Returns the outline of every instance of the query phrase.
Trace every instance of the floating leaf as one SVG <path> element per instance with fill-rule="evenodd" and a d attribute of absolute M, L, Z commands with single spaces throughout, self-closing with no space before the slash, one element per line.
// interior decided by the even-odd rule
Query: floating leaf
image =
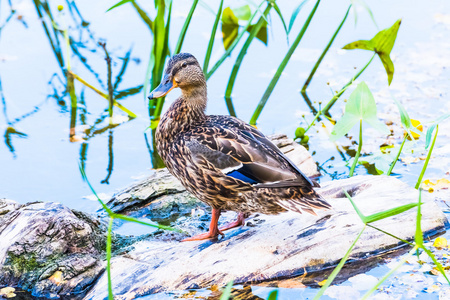
<path fill-rule="evenodd" d="M 416 132 L 420 131 L 418 132 L 423 132 L 423 127 L 420 121 L 413 119 L 411 119 L 411 125 L 418 130 L 414 131 L 411 132 L 413 138 L 416 139 L 418 139 L 420 136 L 421 135 Z"/>
<path fill-rule="evenodd" d="M 388 134 L 390 132 L 386 125 L 378 120 L 377 115 L 376 103 L 373 96 L 365 82 L 361 82 L 350 96 L 345 108 L 345 112 L 343 116 L 334 127 L 330 137 L 333 142 L 348 133 L 353 126 L 361 120 L 366 122 L 373 127 L 381 132 Z"/>
<path fill-rule="evenodd" d="M 437 248 L 442 248 L 447 247 L 448 244 L 446 238 L 442 237 L 439 237 L 434 241 L 433 246 Z"/>
<path fill-rule="evenodd" d="M 383 30 L 379 32 L 370 40 L 361 40 L 353 42 L 344 46 L 343 49 L 351 50 L 354 49 L 360 49 L 374 51 L 380 58 L 385 68 L 386 72 L 388 76 L 388 82 L 390 86 L 393 78 L 394 70 L 394 66 L 392 61 L 390 57 L 390 54 L 394 45 L 401 22 L 401 19 L 399 19 L 389 28 Z"/>
<path fill-rule="evenodd" d="M 434 190 L 449 189 L 450 187 L 450 180 L 449 180 L 445 178 L 441 178 L 443 179 L 438 179 L 435 183 L 428 179 L 424 180 L 423 183 L 423 189 L 430 191 L 428 192 L 433 192 Z"/>

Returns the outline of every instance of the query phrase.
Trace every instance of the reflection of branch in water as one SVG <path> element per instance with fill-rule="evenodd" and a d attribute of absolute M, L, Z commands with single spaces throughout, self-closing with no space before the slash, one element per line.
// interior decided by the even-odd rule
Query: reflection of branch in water
<path fill-rule="evenodd" d="M 16 158 L 15 150 L 12 144 L 11 135 L 16 135 L 16 136 L 24 138 L 28 136 L 26 134 L 15 130 L 13 127 L 9 126 L 8 126 L 6 130 L 4 135 L 5 141 L 5 143 L 9 149 L 12 154 L 13 154 L 14 158 Z"/>
<path fill-rule="evenodd" d="M 310 108 L 311 111 L 314 115 L 318 113 L 318 112 L 312 103 L 307 94 L 306 91 L 304 93 L 302 90 L 301 94 L 309 108 Z"/>
<path fill-rule="evenodd" d="M 112 173 L 113 169 L 113 131 L 111 128 L 109 132 L 108 147 L 108 154 L 109 160 L 107 169 L 108 173 L 105 179 L 101 181 L 102 184 L 107 183 L 105 184 L 109 184 L 109 179 Z"/>
<path fill-rule="evenodd" d="M 66 112 L 68 111 L 66 103 L 64 99 L 63 98 L 67 95 L 66 90 L 66 85 L 61 78 L 61 77 L 58 73 L 54 73 L 51 77 L 48 83 L 48 84 L 53 90 L 53 94 L 48 93 L 47 99 L 51 98 L 55 99 L 58 106 L 60 106 L 62 112 Z"/>
<path fill-rule="evenodd" d="M 80 153 L 80 163 L 83 169 L 85 169 L 85 165 L 87 158 L 88 143 L 83 143 L 81 144 Z"/>

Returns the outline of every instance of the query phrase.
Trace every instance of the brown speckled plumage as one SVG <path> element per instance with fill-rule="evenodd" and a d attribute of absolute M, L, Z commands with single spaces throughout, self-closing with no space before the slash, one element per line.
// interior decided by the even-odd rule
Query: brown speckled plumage
<path fill-rule="evenodd" d="M 197 60 L 191 54 L 178 54 L 169 61 L 163 83 L 149 96 L 154 98 L 164 95 L 174 87 L 181 87 L 182 94 L 170 107 L 161 119 L 156 132 L 157 148 L 169 171 L 180 180 L 187 190 L 216 210 L 231 210 L 243 213 L 259 212 L 266 214 L 275 214 L 288 210 L 292 210 L 300 213 L 304 211 L 314 214 L 314 209 L 327 209 L 331 206 L 313 190 L 313 186 L 319 186 L 308 178 L 272 143 L 257 129 L 234 117 L 205 115 L 206 103 L 206 81 Z"/>

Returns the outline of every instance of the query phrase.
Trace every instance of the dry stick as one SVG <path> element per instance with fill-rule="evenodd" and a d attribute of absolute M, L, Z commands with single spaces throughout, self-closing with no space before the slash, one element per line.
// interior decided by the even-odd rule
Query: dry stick
<path fill-rule="evenodd" d="M 252 125 L 256 125 L 256 122 L 273 90 L 292 55 L 301 40 L 309 25 L 319 5 L 320 1 L 321 0 L 317 0 L 317 1 L 299 33 L 283 59 L 276 72 L 265 92 L 263 96 L 253 114 L 249 123 Z"/>
<path fill-rule="evenodd" d="M 70 71 L 66 72 L 75 79 L 87 87 L 91 89 L 101 96 L 107 100 L 109 100 L 109 99 L 108 95 L 107 95 L 84 80 L 76 74 Z M 113 100 L 113 105 L 117 107 L 123 111 L 127 113 L 130 118 L 136 118 L 136 115 L 125 107 L 119 103 L 115 100 Z"/>
<path fill-rule="evenodd" d="M 319 115 L 327 114 L 328 112 L 340 97 L 353 82 L 362 74 L 365 69 L 369 66 L 376 54 L 375 52 L 373 55 L 366 65 L 353 77 L 351 79 L 333 98 L 329 101 L 325 107 L 316 114 L 313 120 L 306 129 L 305 133 L 313 126 L 315 121 L 321 116 Z"/>
<path fill-rule="evenodd" d="M 334 34 L 320 56 L 313 68 L 309 76 L 305 82 L 302 88 L 301 93 L 305 93 L 307 88 L 311 81 L 320 64 L 334 41 L 336 37 L 346 20 L 350 10 L 352 6 L 352 4 L 351 3 L 342 21 L 336 30 Z"/>

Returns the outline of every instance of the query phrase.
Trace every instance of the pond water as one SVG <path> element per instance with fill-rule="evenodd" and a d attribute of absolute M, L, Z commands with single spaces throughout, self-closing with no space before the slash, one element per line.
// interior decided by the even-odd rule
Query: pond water
<path fill-rule="evenodd" d="M 33 2 L 28 0 L 11 0 L 15 13 L 9 18 L 11 7 L 5 2 L 0 8 L 0 71 L 1 95 L 0 131 L 4 132 L 4 142 L 0 147 L 0 196 L 24 203 L 31 201 L 55 201 L 83 211 L 94 212 L 100 207 L 80 175 L 79 164 L 83 164 L 89 179 L 97 192 L 106 199 L 120 189 L 152 173 L 152 155 L 148 147 L 151 137 L 146 130 L 150 124 L 145 93 L 141 92 L 118 100 L 138 117 L 128 121 L 121 110 L 115 109 L 115 120 L 119 125 L 111 129 L 106 118 L 107 100 L 76 82 L 75 89 L 80 102 L 75 129 L 77 136 L 85 137 L 84 141 L 70 141 L 71 116 L 69 95 L 64 95 L 65 78 Z M 412 118 L 426 123 L 449 111 L 450 71 L 450 1 L 390 1 L 367 1 L 378 24 L 378 30 L 365 10 L 359 8 L 357 25 L 351 13 L 308 89 L 308 95 L 317 109 L 319 102 L 326 103 L 370 58 L 372 53 L 360 50 L 346 51 L 339 48 L 350 42 L 361 39 L 369 39 L 380 29 L 386 28 L 402 17 L 402 22 L 392 56 L 395 66 L 394 80 L 388 88 L 386 72 L 377 57 L 359 79 L 367 82 L 377 100 L 380 119 L 393 122 L 394 137 L 389 141 L 399 146 L 402 136 L 398 112 L 392 96 L 402 102 Z M 48 1 L 59 27 L 67 29 L 75 42 L 70 59 L 72 71 L 101 90 L 107 91 L 107 68 L 104 51 L 96 43 L 103 40 L 112 58 L 113 79 L 119 74 L 125 57 L 129 54 L 128 64 L 117 90 L 141 86 L 144 80 L 152 41 L 150 31 L 129 3 L 106 13 L 116 1 L 83 1 L 76 2 Z M 291 59 L 258 121 L 258 128 L 266 134 L 285 133 L 292 138 L 297 127 L 307 125 L 302 115 L 310 122 L 314 116 L 299 92 L 312 67 L 348 8 L 348 1 L 322 1 L 309 29 Z M 238 118 L 248 121 L 288 48 L 282 25 L 277 15 L 271 12 L 267 46 L 257 40 L 251 44 L 238 75 L 232 97 Z M 326 122 L 310 131 L 309 149 L 322 171 L 321 182 L 347 176 L 349 167 L 344 164 L 354 153 L 355 146 L 351 139 L 343 138 L 336 144 L 329 141 L 328 135 L 333 126 Z M 202 64 L 215 15 L 199 4 L 191 23 L 182 50 L 194 54 Z M 209 80 L 209 114 L 227 114 L 224 93 L 228 78 L 244 38 L 226 61 Z M 425 178 L 449 178 L 450 166 L 449 121 L 441 125 L 437 144 Z M 174 1 L 170 45 L 174 48 L 191 1 Z M 413 186 L 424 163 L 420 161 L 397 165 L 394 174 Z M 367 138 L 363 148 L 363 153 L 375 153 L 386 138 L 365 126 L 364 134 Z M 314 3 L 310 1 L 302 10 L 291 31 L 290 42 L 295 38 Z M 287 20 L 299 1 L 279 1 L 280 8 Z M 215 62 L 224 52 L 219 31 L 216 37 L 211 63 Z M 412 161 L 424 156 L 424 138 L 415 145 L 416 152 L 404 156 Z M 343 111 L 343 100 L 330 110 L 333 117 L 339 119 Z M 374 167 L 359 165 L 356 174 L 374 173 Z M 152 11 L 153 1 L 141 1 L 140 5 L 148 12 Z M 167 96 L 165 108 L 180 94 L 178 90 Z M 243 1 L 226 1 L 225 6 L 235 7 L 247 3 Z M 56 7 L 59 3 L 66 8 L 58 15 Z M 207 2 L 216 11 L 219 1 Z M 341 98 L 348 98 L 353 86 Z M 84 130 L 93 126 L 88 136 Z M 268 294 L 261 287 L 261 296 Z M 356 128 L 350 135 L 357 136 Z M 76 51 L 86 59 L 81 60 Z M 309 298 L 314 293 L 301 296 Z"/>

